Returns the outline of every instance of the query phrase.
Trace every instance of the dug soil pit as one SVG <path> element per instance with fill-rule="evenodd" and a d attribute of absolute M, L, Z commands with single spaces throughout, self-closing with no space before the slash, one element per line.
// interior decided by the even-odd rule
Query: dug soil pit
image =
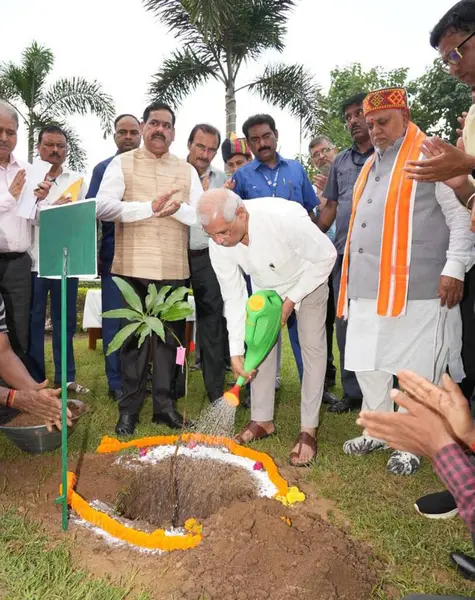
<path fill-rule="evenodd" d="M 4 425 L 7 427 L 24 427 L 44 425 L 44 420 L 38 417 L 24 413 L 21 413 Z M 87 412 L 87 408 L 85 404 L 78 405 L 69 401 L 67 405 L 72 414 L 72 418 L 75 419 Z"/>
<path fill-rule="evenodd" d="M 152 525 L 162 528 L 183 526 L 186 520 L 193 517 L 201 521 L 219 510 L 235 502 L 244 502 L 256 497 L 256 485 L 250 474 L 243 469 L 212 460 L 190 459 L 178 456 L 176 460 L 171 458 L 164 459 L 157 464 L 144 467 L 128 476 L 127 486 L 118 493 L 115 508 L 118 514 L 130 520 L 145 521 Z"/>
<path fill-rule="evenodd" d="M 376 571 L 378 564 L 371 555 L 370 548 L 354 540 L 319 515 L 320 500 L 314 489 L 308 493 L 306 502 L 286 508 L 274 499 L 258 498 L 252 473 L 214 461 L 179 457 L 176 467 L 179 497 L 183 497 L 178 520 L 195 517 L 203 524 L 203 540 L 195 549 L 161 554 L 149 554 L 124 544 L 118 545 L 102 538 L 94 531 L 77 525 L 77 519 L 71 519 L 69 534 L 73 561 L 78 568 L 83 567 L 97 575 L 130 581 L 133 570 L 135 594 L 144 586 L 153 600 L 368 600 L 380 580 Z M 121 462 L 137 460 L 132 456 L 123 456 L 117 465 L 117 455 L 85 455 L 75 461 L 71 459 L 69 469 L 78 475 L 77 491 L 90 502 L 98 499 L 127 513 L 136 528 L 153 530 L 158 526 L 167 527 L 173 512 L 168 496 L 170 489 L 170 458 L 155 464 L 143 464 L 144 471 L 127 469 Z M 61 529 L 60 507 L 54 504 L 60 478 L 59 456 L 0 461 L 0 502 L 25 508 L 31 519 L 41 520 L 49 537 L 64 539 Z M 160 508 L 160 498 L 167 508 Z"/>

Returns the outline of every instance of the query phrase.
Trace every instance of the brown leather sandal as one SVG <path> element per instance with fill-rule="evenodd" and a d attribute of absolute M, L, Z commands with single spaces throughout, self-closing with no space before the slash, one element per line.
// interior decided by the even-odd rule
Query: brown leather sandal
<path fill-rule="evenodd" d="M 315 463 L 317 455 L 318 446 L 316 438 L 312 437 L 309 433 L 305 432 L 300 432 L 295 442 L 296 446 L 298 443 L 298 448 L 297 452 L 293 451 L 289 457 L 289 465 L 296 467 L 306 467 L 311 465 Z M 314 454 L 312 458 L 308 461 L 304 463 L 296 462 L 299 459 L 301 450 L 303 445 L 309 446 L 313 450 Z"/>
<path fill-rule="evenodd" d="M 250 421 L 240 433 L 233 438 L 234 441 L 239 444 L 245 444 L 256 440 L 263 439 L 270 437 L 276 434 L 275 428 L 273 432 L 269 433 L 261 426 L 255 421 Z M 251 439 L 245 440 L 243 439 L 243 435 L 247 433 L 247 431 L 251 433 L 253 437 Z"/>

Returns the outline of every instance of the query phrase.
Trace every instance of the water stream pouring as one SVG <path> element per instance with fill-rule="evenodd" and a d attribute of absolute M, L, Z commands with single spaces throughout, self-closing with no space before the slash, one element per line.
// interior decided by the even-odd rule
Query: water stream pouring
<path fill-rule="evenodd" d="M 255 369 L 264 361 L 276 342 L 281 329 L 282 298 L 273 290 L 262 290 L 255 293 L 248 299 L 246 309 L 245 341 L 246 347 L 244 366 L 245 372 L 250 372 Z M 246 382 L 245 377 L 239 376 L 234 386 L 224 393 L 223 397 L 231 406 L 239 406 L 239 390 Z"/>

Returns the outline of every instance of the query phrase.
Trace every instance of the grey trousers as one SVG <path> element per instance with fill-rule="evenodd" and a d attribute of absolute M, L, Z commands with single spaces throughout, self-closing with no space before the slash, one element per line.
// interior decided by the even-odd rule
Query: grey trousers
<path fill-rule="evenodd" d="M 340 356 L 340 369 L 343 394 L 353 399 L 362 399 L 362 393 L 355 372 L 344 369 L 345 359 L 345 351 L 347 327 L 348 321 L 336 317 L 335 324 L 336 335 Z M 333 282 L 335 305 L 338 301 L 339 292 L 343 255 L 338 255 L 333 272 Z"/>
<path fill-rule="evenodd" d="M 298 335 L 301 347 L 304 372 L 301 389 L 301 427 L 313 428 L 318 425 L 320 408 L 322 400 L 326 368 L 327 355 L 326 334 L 326 317 L 328 294 L 328 285 L 326 282 L 302 300 L 297 316 Z M 274 420 L 274 412 L 275 390 L 274 389 L 278 350 L 276 344 L 258 370 L 257 376 L 251 384 L 251 417 L 253 421 L 265 422 Z"/>

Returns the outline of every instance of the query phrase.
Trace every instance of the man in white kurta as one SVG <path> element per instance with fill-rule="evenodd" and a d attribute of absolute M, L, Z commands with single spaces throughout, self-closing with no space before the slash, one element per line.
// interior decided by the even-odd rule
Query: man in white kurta
<path fill-rule="evenodd" d="M 437 384 L 448 366 L 461 372 L 460 356 L 452 356 L 456 334 L 461 332 L 459 302 L 462 296 L 465 273 L 471 262 L 474 237 L 469 230 L 469 217 L 450 188 L 442 184 L 416 184 L 408 181 L 403 170 L 406 160 L 420 155 L 420 144 L 426 137 L 409 119 L 405 90 L 377 90 L 369 95 L 363 105 L 372 140 L 376 150 L 374 158 L 369 160 L 355 186 L 352 217 L 345 255 L 347 275 L 340 289 L 339 314 L 344 317 L 349 300 L 348 325 L 345 368 L 356 372 L 363 395 L 363 410 L 393 411 L 393 401 L 390 395 L 396 372 L 409 368 Z M 420 463 L 419 458 L 409 453 L 393 452 L 386 466 L 391 473 L 408 475 L 416 471 Z M 384 441 L 372 438 L 364 433 L 344 444 L 345 454 L 362 455 L 385 446 Z"/>
<path fill-rule="evenodd" d="M 335 262 L 336 252 L 330 240 L 313 224 L 307 212 L 300 204 L 273 197 L 244 201 L 232 191 L 222 189 L 205 192 L 198 203 L 198 215 L 205 231 L 210 235 L 210 258 L 218 279 L 223 297 L 228 330 L 231 359 L 235 375 L 250 376 L 244 372 L 245 313 L 248 296 L 242 271 L 250 275 L 255 289 L 273 289 L 283 298 L 282 325 L 295 308 L 304 367 L 301 400 L 301 431 L 290 456 L 291 464 L 303 466 L 314 460 L 317 451 L 316 432 L 323 390 L 326 366 L 326 307 L 328 296 L 328 277 Z M 278 347 L 274 347 L 260 367 L 252 384 L 251 421 L 236 439 L 240 444 L 274 434 L 274 387 Z"/>

